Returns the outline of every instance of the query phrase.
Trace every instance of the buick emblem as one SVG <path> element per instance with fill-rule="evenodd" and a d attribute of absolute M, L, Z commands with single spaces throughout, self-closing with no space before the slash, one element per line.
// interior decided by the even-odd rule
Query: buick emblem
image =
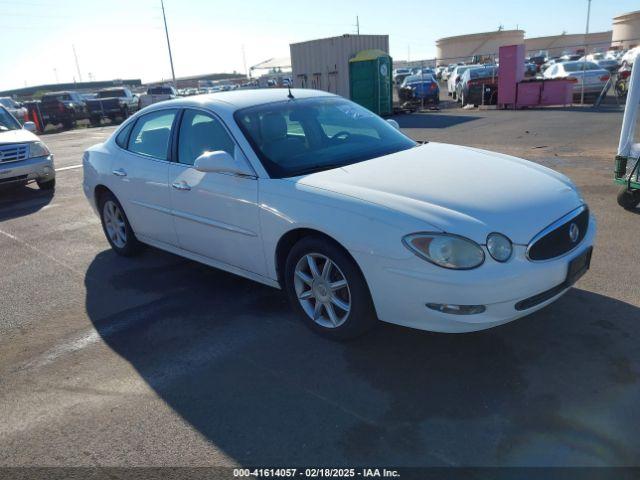
<path fill-rule="evenodd" d="M 569 229 L 569 236 L 572 243 L 576 243 L 578 241 L 579 235 L 580 233 L 579 228 L 576 223 L 571 223 Z"/>

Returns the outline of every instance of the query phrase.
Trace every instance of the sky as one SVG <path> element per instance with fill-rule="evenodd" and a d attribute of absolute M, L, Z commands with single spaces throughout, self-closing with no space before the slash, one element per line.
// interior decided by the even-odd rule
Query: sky
<path fill-rule="evenodd" d="M 379 0 L 278 0 L 164 0 L 176 77 L 217 72 L 244 72 L 243 49 L 248 67 L 273 57 L 289 56 L 289 43 L 355 32 L 356 15 L 359 19 L 361 34 L 389 34 L 391 54 L 395 59 L 425 59 L 435 57 L 435 41 L 442 37 L 495 30 L 501 25 L 506 29 L 523 28 L 527 37 L 584 32 L 586 24 L 587 0 L 494 0 L 482 2 L 477 0 L 442 1 L 420 0 L 385 1 Z M 159 0 L 0 0 L 0 90 L 51 83 L 95 79 L 140 78 L 145 82 L 172 78 Z M 590 31 L 611 30 L 611 17 L 640 8 L 639 0 L 592 0 Z M 74 59 L 74 46 L 80 67 L 78 74 Z"/>

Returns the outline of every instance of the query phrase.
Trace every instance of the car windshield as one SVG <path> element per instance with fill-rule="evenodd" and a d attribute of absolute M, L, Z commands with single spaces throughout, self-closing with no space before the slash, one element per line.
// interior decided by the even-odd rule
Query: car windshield
<path fill-rule="evenodd" d="M 602 68 L 596 64 L 592 62 L 567 62 L 563 65 L 565 72 L 575 72 L 582 71 L 583 69 L 587 71 L 592 70 L 599 70 Z"/>
<path fill-rule="evenodd" d="M 123 90 L 107 90 L 109 91 L 104 91 L 98 92 L 97 97 L 102 98 L 125 97 L 126 96 Z"/>
<path fill-rule="evenodd" d="M 16 120 L 5 108 L 0 106 L 0 132 L 12 130 L 18 130 L 21 128 L 19 123 Z"/>
<path fill-rule="evenodd" d="M 236 112 L 234 116 L 241 129 L 262 161 L 270 176 L 274 178 L 290 177 L 348 165 L 415 147 L 416 143 L 397 130 L 387 122 L 370 111 L 350 101 L 337 97 L 319 97 L 273 103 L 242 109 Z"/>

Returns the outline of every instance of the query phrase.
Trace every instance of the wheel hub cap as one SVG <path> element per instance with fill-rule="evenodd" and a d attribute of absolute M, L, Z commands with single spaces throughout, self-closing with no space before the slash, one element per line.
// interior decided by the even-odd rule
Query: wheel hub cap
<path fill-rule="evenodd" d="M 326 328 L 335 328 L 341 326 L 348 318 L 351 306 L 351 297 L 348 283 L 346 277 L 335 263 L 324 255 L 316 253 L 309 253 L 298 260 L 294 273 L 294 287 L 301 306 L 305 312 L 314 322 Z"/>

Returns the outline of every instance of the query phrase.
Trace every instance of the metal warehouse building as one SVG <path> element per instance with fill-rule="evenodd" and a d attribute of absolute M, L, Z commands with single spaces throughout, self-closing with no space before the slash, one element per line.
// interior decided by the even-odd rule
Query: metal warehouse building
<path fill-rule="evenodd" d="M 439 63 L 453 63 L 461 61 L 467 62 L 475 55 L 490 55 L 498 52 L 499 47 L 507 45 L 522 44 L 524 41 L 524 30 L 499 30 L 497 31 L 472 34 L 441 38 L 436 41 L 436 55 Z"/>
<path fill-rule="evenodd" d="M 389 50 L 389 35 L 351 35 L 347 34 L 342 36 L 314 40 L 291 44 L 290 47 L 293 83 L 296 88 L 309 88 L 322 90 L 340 95 L 346 98 L 350 98 L 349 73 L 349 60 L 362 50 L 380 50 L 388 54 Z"/>
<path fill-rule="evenodd" d="M 612 44 L 621 48 L 632 48 L 640 45 L 640 10 L 620 15 L 613 18 L 613 27 Z"/>

